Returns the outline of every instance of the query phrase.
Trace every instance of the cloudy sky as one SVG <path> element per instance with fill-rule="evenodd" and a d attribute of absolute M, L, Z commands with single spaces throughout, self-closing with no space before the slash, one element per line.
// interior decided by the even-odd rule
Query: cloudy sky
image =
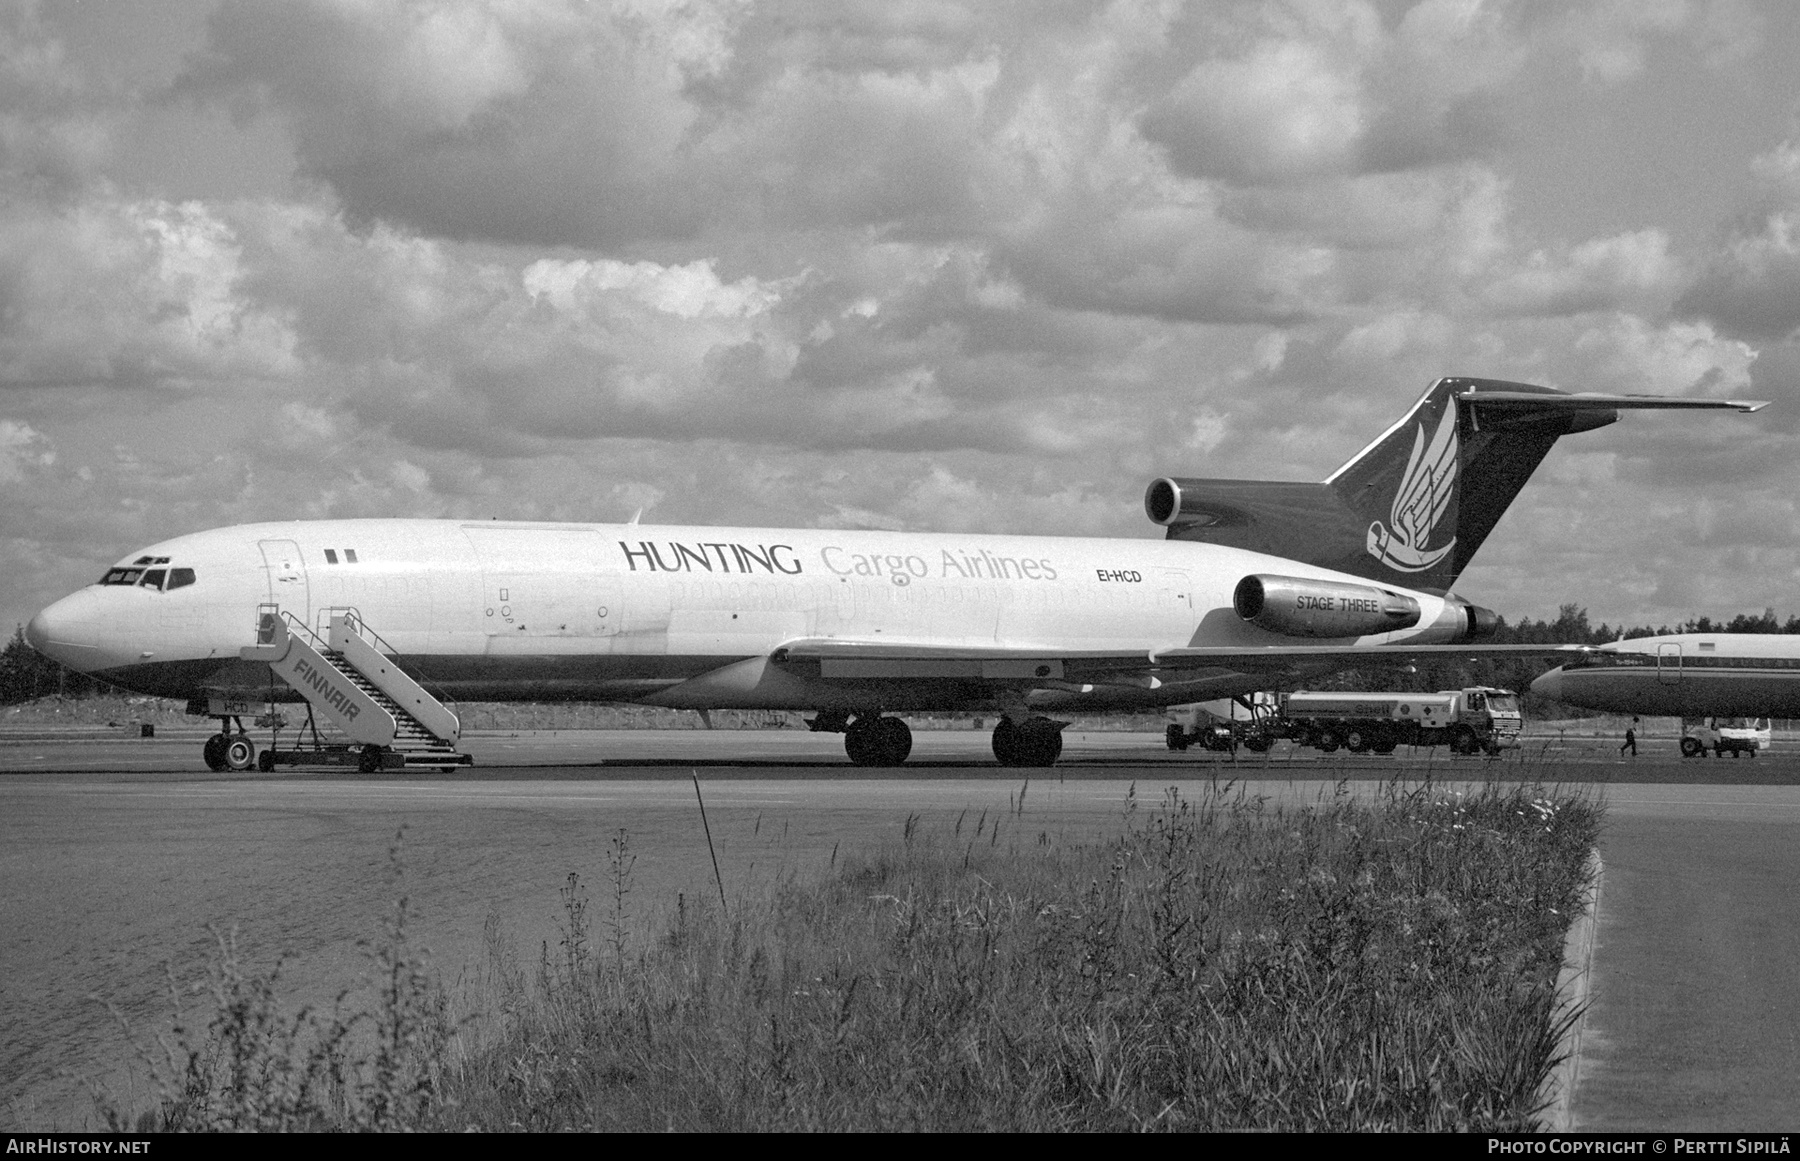
<path fill-rule="evenodd" d="M 1156 474 L 1322 479 L 1444 373 L 1510 378 L 1570 389 L 1774 399 L 1754 418 L 1641 414 L 1560 444 L 1462 579 L 1460 591 L 1517 619 L 1575 600 L 1599 620 L 1653 623 L 1764 608 L 1800 614 L 1800 103 L 1800 6 L 1780 0 L 1135 3 L 855 0 L 499 0 L 493 4 L 320 0 L 0 0 L 0 614 L 8 628 L 138 546 L 171 534 L 248 520 L 393 515 L 760 524 L 1151 537 L 1141 491 Z"/>

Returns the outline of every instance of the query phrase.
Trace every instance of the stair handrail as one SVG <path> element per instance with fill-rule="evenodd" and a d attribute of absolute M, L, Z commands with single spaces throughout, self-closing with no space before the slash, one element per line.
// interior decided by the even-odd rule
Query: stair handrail
<path fill-rule="evenodd" d="M 273 617 L 285 623 L 291 636 L 297 630 L 301 636 L 311 647 L 322 652 L 329 647 L 326 639 L 322 638 L 302 620 L 276 603 L 264 602 L 258 604 L 256 643 L 260 645 L 271 644 L 272 632 L 268 627 L 268 620 Z"/>
<path fill-rule="evenodd" d="M 373 639 L 374 646 L 394 659 L 397 665 L 404 655 L 387 641 L 366 621 L 356 606 L 328 606 L 323 611 L 336 611 L 343 615 L 349 628 L 358 635 Z M 418 674 L 403 670 L 410 679 L 417 683 L 447 708 L 457 705 L 456 701 L 447 696 L 445 691 L 422 679 Z"/>

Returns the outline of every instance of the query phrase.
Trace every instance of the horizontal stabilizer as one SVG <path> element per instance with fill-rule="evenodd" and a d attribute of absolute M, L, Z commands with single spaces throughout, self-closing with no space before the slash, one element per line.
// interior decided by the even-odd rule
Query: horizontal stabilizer
<path fill-rule="evenodd" d="M 1724 400 L 1668 397 L 1628 394 L 1580 393 L 1561 395 L 1493 390 L 1471 391 L 1457 393 L 1457 401 L 1477 404 L 1480 409 L 1526 409 L 1534 411 L 1605 411 L 1627 409 L 1691 409 L 1730 410 L 1742 413 L 1754 413 L 1768 406 L 1768 401 Z"/>

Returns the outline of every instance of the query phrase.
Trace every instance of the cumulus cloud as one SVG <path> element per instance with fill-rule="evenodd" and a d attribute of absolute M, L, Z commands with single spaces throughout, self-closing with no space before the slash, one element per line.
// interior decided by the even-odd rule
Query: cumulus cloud
<path fill-rule="evenodd" d="M 37 4 L 12 0 L 0 6 L 0 183 L 18 189 L 64 198 L 94 178 L 109 154 L 121 110 L 108 99 L 111 95 L 68 58 L 64 45 L 43 20 Z"/>
<path fill-rule="evenodd" d="M 17 483 L 24 479 L 26 472 L 35 468 L 43 468 L 54 464 L 56 456 L 49 440 L 26 423 L 0 418 L 0 482 Z"/>
<path fill-rule="evenodd" d="M 1494 9 L 1467 3 L 1430 1 L 1411 7 L 1390 27 L 1374 4 L 1243 6 L 1196 18 L 1188 34 L 1203 56 L 1174 86 L 1151 103 L 1142 120 L 1144 135 L 1168 149 L 1172 165 L 1181 172 L 1240 184 L 1277 186 L 1327 176 L 1398 170 L 1478 156 L 1498 143 L 1495 104 L 1527 58 L 1526 45 Z"/>
<path fill-rule="evenodd" d="M 0 297 L 8 308 L 0 312 L 0 387 L 81 383 L 181 388 L 224 378 L 266 381 L 285 377 L 294 370 L 293 336 L 282 316 L 259 309 L 242 295 L 243 255 L 234 226 L 204 205 L 94 199 L 72 209 L 25 209 L 0 220 Z"/>
<path fill-rule="evenodd" d="M 1757 204 L 1731 224 L 1720 246 L 1680 305 L 1683 310 L 1714 320 L 1727 329 L 1751 339 L 1780 340 L 1800 335 L 1800 147 L 1791 140 L 1756 159 L 1751 168 L 1762 190 Z"/>
<path fill-rule="evenodd" d="M 1679 291 L 1683 275 L 1680 265 L 1670 252 L 1669 239 L 1661 230 L 1647 229 L 1613 237 L 1590 239 L 1553 253 L 1539 248 L 1480 292 L 1499 311 L 1510 314 L 1572 314 L 1605 309 L 1636 309 L 1651 315 L 1665 309 Z"/>

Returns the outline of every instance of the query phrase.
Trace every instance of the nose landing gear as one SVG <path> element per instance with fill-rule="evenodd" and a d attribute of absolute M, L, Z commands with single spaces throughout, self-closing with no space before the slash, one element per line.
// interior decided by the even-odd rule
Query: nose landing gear
<path fill-rule="evenodd" d="M 227 771 L 244 772 L 257 767 L 258 757 L 256 745 L 238 721 L 235 732 L 230 717 L 221 717 L 221 732 L 207 738 L 203 746 L 203 759 L 208 768 L 215 772 Z"/>

